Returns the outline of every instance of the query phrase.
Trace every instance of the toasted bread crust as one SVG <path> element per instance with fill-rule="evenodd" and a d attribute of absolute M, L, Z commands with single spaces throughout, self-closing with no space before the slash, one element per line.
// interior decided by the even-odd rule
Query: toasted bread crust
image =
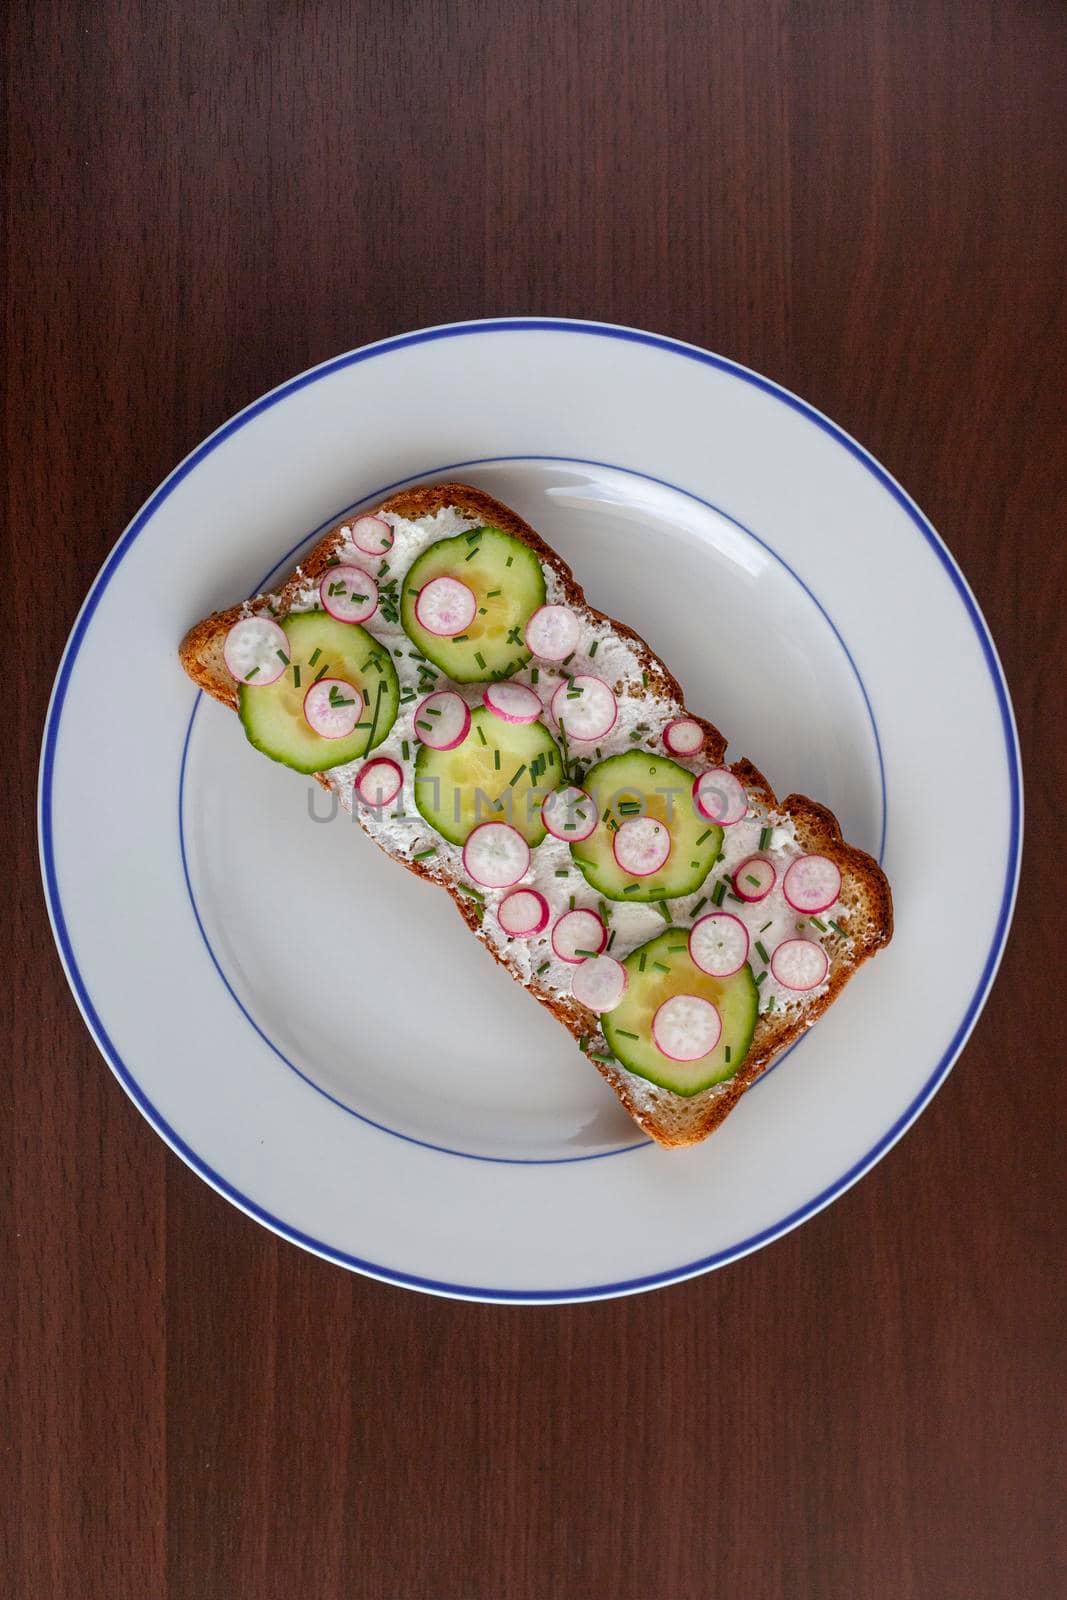
<path fill-rule="evenodd" d="M 834 859 L 842 874 L 842 897 L 863 929 L 846 945 L 832 948 L 828 987 L 799 1010 L 764 1013 L 759 1019 L 748 1055 L 734 1079 L 689 1098 L 654 1089 L 609 1062 L 593 1061 L 631 1115 L 659 1143 L 673 1147 L 697 1143 L 720 1125 L 748 1086 L 826 1010 L 858 967 L 892 938 L 891 891 L 882 869 L 867 853 L 844 842 L 838 822 L 828 809 L 803 795 L 791 794 L 779 803 L 762 773 L 745 758 L 730 764 L 730 770 L 775 813 L 792 821 L 801 845 Z M 477 488 L 457 482 L 406 489 L 382 502 L 376 510 L 415 520 L 448 507 L 502 528 L 528 546 L 556 576 L 569 604 L 611 627 L 630 642 L 653 691 L 684 706 L 683 690 L 668 668 L 632 628 L 592 608 L 568 565 L 512 510 Z M 238 707 L 238 688 L 225 666 L 222 648 L 228 629 L 242 616 L 243 604 L 215 613 L 190 628 L 178 651 L 185 671 L 200 688 L 235 711 Z M 515 973 L 502 953 L 482 937 L 485 947 L 578 1041 L 599 1033 L 598 1018 L 579 1004 Z M 303 587 L 323 574 L 350 518 L 331 529 L 273 595 L 282 615 Z M 393 856 L 414 873 L 444 887 L 474 935 L 480 936 L 479 911 L 437 867 Z M 704 730 L 703 758 L 711 765 L 726 765 L 726 739 L 705 717 L 685 711 Z"/>

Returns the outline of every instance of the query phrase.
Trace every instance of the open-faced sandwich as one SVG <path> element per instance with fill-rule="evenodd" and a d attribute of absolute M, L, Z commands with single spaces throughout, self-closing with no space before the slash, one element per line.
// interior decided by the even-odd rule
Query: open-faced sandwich
<path fill-rule="evenodd" d="M 196 684 L 238 713 L 247 737 L 260 752 L 330 787 L 386 853 L 450 893 L 472 933 L 571 1033 L 641 1127 L 665 1146 L 694 1144 L 720 1124 L 747 1086 L 825 1010 L 858 966 L 892 936 L 889 883 L 873 858 L 843 841 L 834 815 L 803 795 L 779 799 L 747 759 L 726 764 L 726 740 L 712 724 L 686 709 L 678 682 L 635 632 L 589 607 L 568 566 L 516 514 L 478 489 L 454 483 L 406 490 L 330 531 L 283 585 L 196 624 L 181 643 L 181 662 Z"/>

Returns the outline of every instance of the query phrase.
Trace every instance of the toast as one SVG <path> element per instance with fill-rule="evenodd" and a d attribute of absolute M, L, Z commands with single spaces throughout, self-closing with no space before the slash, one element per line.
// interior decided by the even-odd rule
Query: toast
<path fill-rule="evenodd" d="M 678 681 L 635 631 L 591 608 L 569 567 L 517 514 L 477 488 L 453 483 L 407 489 L 386 499 L 374 513 L 397 537 L 392 556 L 402 593 L 411 563 L 404 554 L 462 535 L 476 542 L 478 529 L 499 530 L 533 554 L 543 571 L 548 605 L 565 607 L 577 616 L 589 657 L 602 644 L 598 667 L 609 674 L 617 703 L 629 725 L 624 751 L 662 752 L 665 727 L 684 722 L 689 743 L 672 761 L 695 778 L 713 768 L 733 774 L 745 791 L 748 809 L 739 829 L 725 826 L 720 864 L 732 850 L 736 866 L 708 871 L 704 885 L 713 904 L 730 912 L 722 886 L 744 915 L 752 910 L 738 895 L 736 836 L 746 828 L 756 859 L 755 835 L 780 893 L 783 872 L 799 855 L 813 855 L 836 866 L 841 886 L 825 921 L 777 900 L 778 916 L 794 917 L 812 963 L 814 948 L 825 952 L 825 976 L 808 992 L 779 984 L 772 972 L 772 956 L 759 942 L 747 967 L 756 997 L 749 1041 L 739 1066 L 698 1092 L 679 1092 L 626 1066 L 607 1040 L 611 1022 L 568 992 L 575 956 L 561 967 L 550 927 L 535 938 L 508 937 L 494 912 L 500 896 L 474 890 L 456 849 L 440 841 L 417 807 L 386 818 L 381 806 L 364 806 L 353 792 L 353 763 L 315 773 L 387 853 L 450 894 L 473 935 L 569 1031 L 642 1129 L 665 1147 L 695 1144 L 719 1126 L 747 1087 L 825 1011 L 860 965 L 892 937 L 892 899 L 886 876 L 871 856 L 844 841 L 833 813 L 801 794 L 778 800 L 760 771 L 745 759 L 726 764 L 726 739 L 711 722 L 686 709 Z M 240 687 L 228 667 L 224 649 L 231 627 L 250 616 L 290 617 L 319 605 L 319 586 L 339 560 L 359 562 L 372 574 L 378 563 L 351 549 L 352 518 L 332 528 L 277 590 L 212 615 L 191 627 L 180 647 L 181 666 L 201 689 L 232 709 L 240 709 Z M 708 895 L 672 895 L 654 906 L 605 900 L 584 878 L 585 862 L 579 871 L 553 870 L 558 883 L 526 874 L 561 914 L 564 888 L 571 908 L 598 908 L 613 933 L 622 930 L 615 956 L 636 958 L 650 937 L 646 914 L 677 935 L 679 950 Z M 389 604 L 368 620 L 372 637 L 389 646 L 399 668 L 419 677 L 419 691 L 457 686 L 433 673 L 399 627 L 399 599 L 394 586 Z M 405 686 L 396 721 L 373 753 L 407 758 L 420 739 L 412 720 L 423 702 Z M 577 697 L 566 665 L 537 667 L 519 647 L 508 680 Z M 582 743 L 561 738 L 566 777 L 585 777 L 572 751 Z M 479 704 L 487 684 L 463 681 L 459 690 L 470 706 Z M 557 854 L 578 846 L 544 840 Z M 391 563 L 384 559 L 378 569 L 383 579 Z"/>

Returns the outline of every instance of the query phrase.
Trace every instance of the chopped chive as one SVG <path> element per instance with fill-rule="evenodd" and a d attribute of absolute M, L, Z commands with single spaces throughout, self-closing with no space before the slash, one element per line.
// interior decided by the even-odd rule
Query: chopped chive
<path fill-rule="evenodd" d="M 827 932 L 827 926 L 818 916 L 812 916 L 809 920 L 820 932 Z"/>
<path fill-rule="evenodd" d="M 745 881 L 756 887 L 760 887 L 760 882 L 759 878 L 751 874 L 745 874 Z"/>
<path fill-rule="evenodd" d="M 629 894 L 638 891 L 640 887 L 639 883 L 635 882 L 624 886 L 623 894 Z"/>
<path fill-rule="evenodd" d="M 761 829 L 758 848 L 762 851 L 768 847 L 773 829 L 767 825 Z"/>
<path fill-rule="evenodd" d="M 574 953 L 585 958 L 594 958 L 600 953 L 589 950 L 576 948 Z"/>
<path fill-rule="evenodd" d="M 387 575 L 389 571 L 389 565 L 387 561 L 383 559 L 378 570 L 377 577 L 381 578 Z"/>
<path fill-rule="evenodd" d="M 647 688 L 648 684 L 648 676 L 647 671 L 642 671 L 642 686 Z"/>
<path fill-rule="evenodd" d="M 575 652 L 573 650 L 568 656 L 564 658 L 562 665 L 566 666 L 570 664 L 574 657 Z"/>
<path fill-rule="evenodd" d="M 546 960 L 537 968 L 537 975 L 539 976 L 545 972 L 550 966 L 550 961 Z"/>
<path fill-rule="evenodd" d="M 483 607 L 478 607 L 478 614 L 483 616 L 487 614 L 487 608 Z"/>
<path fill-rule="evenodd" d="M 475 651 L 475 659 L 479 666 L 484 669 L 486 664 L 484 657 L 481 652 Z"/>
<path fill-rule="evenodd" d="M 587 651 L 590 658 L 595 657 L 599 642 L 598 640 L 594 640 Z"/>
<path fill-rule="evenodd" d="M 598 902 L 598 913 L 606 924 L 610 919 L 611 914 L 604 900 L 600 899 Z"/>
<path fill-rule="evenodd" d="M 432 717 L 439 717 L 442 713 L 442 708 L 438 707 L 428 707 L 425 714 Z"/>
<path fill-rule="evenodd" d="M 482 744 L 487 747 L 488 743 L 483 730 L 479 723 L 476 728 L 479 738 Z"/>
<path fill-rule="evenodd" d="M 505 566 L 508 568 L 512 567 L 514 557 L 509 555 L 506 560 Z"/>
<path fill-rule="evenodd" d="M 384 690 L 384 682 L 379 678 L 374 710 L 366 748 L 370 750 L 374 747 L 376 730 L 378 722 Z"/>
<path fill-rule="evenodd" d="M 502 591 L 499 589 L 487 592 L 487 598 L 497 597 L 501 595 Z"/>
<path fill-rule="evenodd" d="M 760 935 L 768 928 L 771 926 L 771 920 L 769 920 L 759 928 Z"/>
<path fill-rule="evenodd" d="M 699 869 L 700 863 L 696 859 L 691 862 L 691 868 L 695 869 Z"/>
<path fill-rule="evenodd" d="M 767 977 L 767 972 L 765 968 L 755 979 L 755 983 L 758 988 Z"/>
<path fill-rule="evenodd" d="M 465 561 L 468 561 L 478 554 L 477 547 L 473 547 L 464 558 Z"/>
<path fill-rule="evenodd" d="M 613 1062 L 614 1058 L 610 1053 L 599 1051 L 589 1051 L 588 1054 L 590 1059 L 607 1063 Z"/>
<path fill-rule="evenodd" d="M 466 542 L 473 543 L 481 538 L 483 530 L 482 528 L 478 528 L 466 534 Z"/>
<path fill-rule="evenodd" d="M 324 663 L 312 682 L 316 683 L 324 676 L 329 669 L 329 663 Z"/>
<path fill-rule="evenodd" d="M 611 949 L 616 937 L 617 930 L 612 929 L 605 949 L 609 952 Z"/>
<path fill-rule="evenodd" d="M 707 897 L 703 895 L 692 910 L 691 915 L 695 919 L 702 908 L 707 902 Z"/>
<path fill-rule="evenodd" d="M 255 666 L 251 671 L 247 673 L 245 681 L 248 682 L 252 680 L 261 670 L 259 666 Z"/>
<path fill-rule="evenodd" d="M 671 970 L 669 965 L 657 961 L 653 961 L 653 969 L 669 974 Z"/>
<path fill-rule="evenodd" d="M 621 1029 L 614 1030 L 621 1036 L 637 1040 L 639 1035 L 630 1031 Z"/>
<path fill-rule="evenodd" d="M 526 767 L 526 763 L 523 763 L 516 771 L 509 780 L 509 786 L 514 786 L 518 780 L 527 769 Z"/>
<path fill-rule="evenodd" d="M 301 683 L 301 669 L 299 664 L 293 664 L 293 676 L 294 688 L 299 688 Z"/>
<path fill-rule="evenodd" d="M 276 618 L 279 614 L 277 610 L 273 604 L 268 603 L 267 608 L 272 617 Z"/>
<path fill-rule="evenodd" d="M 716 885 L 711 896 L 712 902 L 717 906 L 721 907 L 726 893 L 726 885 L 725 881 L 721 880 Z"/>
<path fill-rule="evenodd" d="M 829 927 L 833 929 L 840 936 L 847 939 L 849 936 L 845 929 L 837 922 L 833 919 L 829 919 Z"/>
<path fill-rule="evenodd" d="M 361 722 L 357 722 L 355 725 L 356 730 L 368 729 L 372 727 L 372 723 L 368 721 Z"/>
<path fill-rule="evenodd" d="M 465 633 L 459 635 L 455 635 L 452 642 L 463 642 L 469 640 L 469 634 Z"/>
<path fill-rule="evenodd" d="M 494 766 L 495 770 L 500 770 L 501 764 L 501 754 L 499 749 L 494 749 Z"/>
<path fill-rule="evenodd" d="M 767 965 L 769 962 L 769 956 L 767 950 L 760 940 L 757 940 L 754 947 L 761 960 Z"/>
<path fill-rule="evenodd" d="M 709 838 L 713 830 L 709 827 L 699 836 L 696 843 L 699 847 L 707 838 Z"/>
<path fill-rule="evenodd" d="M 741 897 L 732 892 L 728 892 L 727 898 L 736 903 L 743 904 Z"/>
<path fill-rule="evenodd" d="M 290 658 L 280 649 L 277 649 L 275 653 L 285 666 L 289 665 Z"/>
<path fill-rule="evenodd" d="M 776 1001 L 774 994 L 771 994 L 768 999 L 767 1011 L 771 1011 L 775 1009 Z"/>
<path fill-rule="evenodd" d="M 422 719 L 418 719 L 415 726 L 428 731 L 433 731 L 433 724 L 430 722 Z"/>
<path fill-rule="evenodd" d="M 660 900 L 657 904 L 657 908 L 666 922 L 670 923 L 672 919 L 671 914 L 668 908 L 665 900 Z"/>
<path fill-rule="evenodd" d="M 468 885 L 463 883 L 459 883 L 456 888 L 462 893 L 471 897 L 480 902 L 484 901 L 484 895 L 479 891 Z"/>
<path fill-rule="evenodd" d="M 406 761 L 410 758 L 410 750 L 409 741 L 405 739 L 402 742 L 402 759 Z"/>
<path fill-rule="evenodd" d="M 731 1045 L 726 1045 L 724 1049 L 724 1059 L 727 1064 L 729 1064 L 731 1060 Z"/>
<path fill-rule="evenodd" d="M 642 973 L 645 971 L 647 958 L 647 952 L 641 952 L 639 960 L 639 969 Z"/>
<path fill-rule="evenodd" d="M 414 860 L 422 860 L 431 857 L 437 853 L 437 846 L 432 846 L 415 854 L 412 858 Z"/>
<path fill-rule="evenodd" d="M 565 877 L 569 876 L 569 868 L 562 868 L 560 869 L 556 869 L 555 876 L 560 877 Z"/>
<path fill-rule="evenodd" d="M 687 943 L 682 943 L 680 944 L 672 945 L 668 947 L 668 953 L 675 953 L 687 951 Z"/>
<path fill-rule="evenodd" d="M 531 667 L 531 683 L 535 685 L 539 682 L 539 670 L 537 666 Z"/>
<path fill-rule="evenodd" d="M 572 857 L 575 862 L 587 867 L 592 867 L 593 863 L 586 858 L 575 853 L 572 846 Z"/>
<path fill-rule="evenodd" d="M 577 824 L 575 823 L 564 824 L 564 831 L 576 831 Z"/>

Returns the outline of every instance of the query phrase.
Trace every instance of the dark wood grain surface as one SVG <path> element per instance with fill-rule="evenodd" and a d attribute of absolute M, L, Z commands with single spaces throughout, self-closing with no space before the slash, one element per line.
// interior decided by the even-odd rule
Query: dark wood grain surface
<path fill-rule="evenodd" d="M 9 703 L 1 840 L 8 913 L 0 1147 L 0 1593 L 23 1600 L 526 1600 L 589 1596 L 614 1600 L 1041 1600 L 1063 1591 L 1064 1101 L 1061 802 L 1065 773 L 1063 477 L 1065 14 L 1061 0 L 576 0 L 507 6 L 458 0 L 137 5 L 119 0 L 15 2 L 5 13 L 4 594 Z M 163 1147 L 109 1075 L 80 1021 L 51 944 L 36 868 L 32 793 L 45 702 L 64 637 L 99 563 L 134 510 L 177 460 L 232 411 L 300 368 L 364 341 L 436 321 L 516 311 L 590 316 L 662 330 L 736 357 L 800 392 L 862 439 L 913 492 L 958 557 L 990 622 L 1012 686 L 1028 770 L 1028 847 L 1018 915 L 997 988 L 958 1067 L 912 1133 L 860 1186 L 792 1236 L 720 1273 L 648 1296 L 593 1306 L 524 1310 L 445 1303 L 351 1277 L 280 1242 L 221 1201 Z M 981 859 L 981 797 L 959 796 Z"/>

